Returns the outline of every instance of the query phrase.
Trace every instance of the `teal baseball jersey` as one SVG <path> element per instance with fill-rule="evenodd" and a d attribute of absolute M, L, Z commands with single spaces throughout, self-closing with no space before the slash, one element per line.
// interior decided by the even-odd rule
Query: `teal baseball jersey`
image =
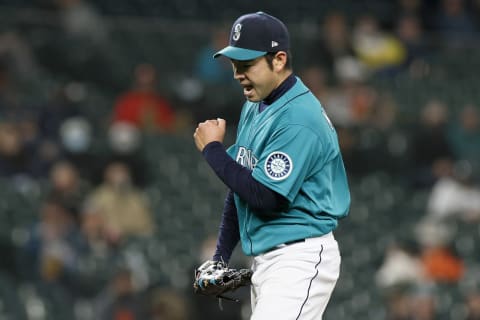
<path fill-rule="evenodd" d="M 247 101 L 242 110 L 235 143 L 228 150 L 229 155 L 240 164 L 252 170 L 253 178 L 267 187 L 285 197 L 289 202 L 288 208 L 281 212 L 261 213 L 256 212 L 235 194 L 235 203 L 237 210 L 242 249 L 246 255 L 258 255 L 280 244 L 294 240 L 322 236 L 336 228 L 339 218 L 347 216 L 350 204 L 350 196 L 346 174 L 338 143 L 337 135 L 334 128 L 319 101 L 298 78 L 294 86 L 262 112 L 259 112 L 259 104 Z"/>

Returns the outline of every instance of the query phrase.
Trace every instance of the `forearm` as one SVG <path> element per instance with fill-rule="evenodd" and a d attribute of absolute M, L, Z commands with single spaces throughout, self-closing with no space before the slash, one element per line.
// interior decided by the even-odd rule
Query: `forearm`
<path fill-rule="evenodd" d="M 268 212 L 280 210 L 289 203 L 284 197 L 266 187 L 254 179 L 250 170 L 242 166 L 229 157 L 223 146 L 220 142 L 211 142 L 204 148 L 202 152 L 206 160 L 220 179 L 234 192 L 239 195 L 241 199 L 248 203 L 251 207 L 260 212 Z"/>
<path fill-rule="evenodd" d="M 225 200 L 221 223 L 220 224 L 215 253 L 212 260 L 219 261 L 223 261 L 227 264 L 229 262 L 231 255 L 240 238 L 238 221 L 237 212 L 234 201 L 233 192 L 229 191 Z"/>

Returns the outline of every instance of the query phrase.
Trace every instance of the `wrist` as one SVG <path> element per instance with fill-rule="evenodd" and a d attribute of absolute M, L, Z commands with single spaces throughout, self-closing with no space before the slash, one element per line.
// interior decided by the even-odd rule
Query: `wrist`
<path fill-rule="evenodd" d="M 223 144 L 219 141 L 214 141 L 210 142 L 203 148 L 202 153 L 204 157 L 207 156 L 208 153 L 212 151 L 220 149 L 224 149 Z"/>

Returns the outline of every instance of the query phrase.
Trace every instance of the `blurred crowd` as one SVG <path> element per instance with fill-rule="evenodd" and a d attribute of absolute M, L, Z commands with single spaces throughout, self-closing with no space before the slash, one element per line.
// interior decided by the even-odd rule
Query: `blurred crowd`
<path fill-rule="evenodd" d="M 172 77 L 176 82 L 167 84 L 161 70 L 152 61 L 132 61 L 124 82 L 117 80 L 124 72 L 117 68 L 122 50 L 121 43 L 113 43 L 109 34 L 111 26 L 91 2 L 80 0 L 57 0 L 48 6 L 59 21 L 60 28 L 54 31 L 58 43 L 43 43 L 40 49 L 15 26 L 0 24 L 0 179 L 22 194 L 39 187 L 42 195 L 33 223 L 27 226 L 13 260 L 0 264 L 2 269 L 22 283 L 31 283 L 40 295 L 49 297 L 66 319 L 74 319 L 80 314 L 70 307 L 86 300 L 91 302 L 92 319 L 161 319 L 165 320 L 202 319 L 244 319 L 249 316 L 244 305 L 229 306 L 229 311 L 217 311 L 216 302 L 189 297 L 189 287 L 180 293 L 174 288 L 149 283 L 141 264 L 122 250 L 129 238 L 156 237 L 156 217 L 145 189 L 154 182 L 142 150 L 145 136 L 191 135 L 192 125 L 209 117 L 224 117 L 234 126 L 241 104 L 228 61 L 213 61 L 212 55 L 228 41 L 229 25 L 212 25 L 206 32 L 209 40 L 190 54 L 191 60 L 168 62 L 188 65 L 189 72 Z M 457 235 L 450 227 L 453 220 L 477 225 L 480 217 L 480 100 L 454 105 L 433 94 L 414 106 L 403 106 L 389 90 L 383 90 L 374 84 L 397 79 L 427 79 L 435 63 L 434 58 L 439 51 L 451 56 L 468 49 L 479 49 L 480 2 L 464 0 L 422 1 L 417 0 L 398 0 L 392 4 L 394 20 L 387 21 L 365 11 L 352 17 L 337 9 L 327 12 L 301 37 L 299 32 L 292 34 L 304 42 L 301 50 L 293 50 L 295 72 L 319 98 L 336 127 L 346 167 L 352 182 L 371 172 L 384 172 L 404 182 L 411 192 L 424 191 L 430 194 L 410 240 L 392 243 L 377 271 L 376 284 L 386 297 L 386 318 L 392 320 L 435 319 L 435 287 L 441 283 L 462 284 L 466 295 L 463 313 L 468 320 L 480 319 L 480 287 L 475 274 L 480 265 L 473 258 L 465 262 L 452 245 Z M 86 79 L 110 90 L 105 106 L 86 106 L 90 93 Z M 201 261 L 214 251 L 214 240 L 207 236 L 196 260 Z M 41 55 L 54 54 L 53 63 Z"/>

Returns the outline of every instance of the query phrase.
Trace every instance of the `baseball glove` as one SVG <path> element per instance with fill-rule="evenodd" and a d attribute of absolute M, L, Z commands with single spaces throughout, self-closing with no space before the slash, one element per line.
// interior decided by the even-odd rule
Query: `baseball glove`
<path fill-rule="evenodd" d="M 195 270 L 195 280 L 193 285 L 195 293 L 210 296 L 235 300 L 222 295 L 225 293 L 233 291 L 240 287 L 250 285 L 251 281 L 252 271 L 249 269 L 232 269 L 227 267 L 226 264 L 221 261 L 214 261 L 208 260 Z"/>

